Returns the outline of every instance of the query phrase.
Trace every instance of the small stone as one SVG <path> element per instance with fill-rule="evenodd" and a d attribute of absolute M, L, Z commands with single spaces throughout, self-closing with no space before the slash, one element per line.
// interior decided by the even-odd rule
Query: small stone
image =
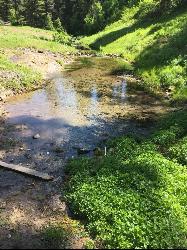
<path fill-rule="evenodd" d="M 6 202 L 2 202 L 0 199 L 0 209 L 5 209 L 6 207 Z"/>
<path fill-rule="evenodd" d="M 77 151 L 78 155 L 81 155 L 90 153 L 92 151 L 90 149 L 82 148 L 78 148 Z"/>
<path fill-rule="evenodd" d="M 54 152 L 59 153 L 63 153 L 64 151 L 64 149 L 62 147 L 58 146 L 57 145 L 54 149 Z"/>
<path fill-rule="evenodd" d="M 39 139 L 40 138 L 40 134 L 37 134 L 33 136 L 33 139 Z"/>
<path fill-rule="evenodd" d="M 62 177 L 57 177 L 59 178 L 54 179 L 53 183 L 57 183 L 62 181 Z"/>
<path fill-rule="evenodd" d="M 8 234 L 7 238 L 10 239 L 11 239 L 12 235 L 11 237 L 11 234 Z"/>

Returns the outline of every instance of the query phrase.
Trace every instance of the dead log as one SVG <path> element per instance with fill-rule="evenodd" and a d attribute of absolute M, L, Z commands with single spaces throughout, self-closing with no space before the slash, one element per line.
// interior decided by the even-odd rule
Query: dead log
<path fill-rule="evenodd" d="M 46 181 L 49 181 L 54 179 L 54 177 L 48 175 L 48 174 L 36 171 L 32 169 L 27 168 L 19 165 L 9 164 L 5 163 L 1 161 L 0 162 L 0 166 L 8 170 L 10 170 L 20 173 L 25 174 L 30 176 L 35 177 L 42 179 Z"/>

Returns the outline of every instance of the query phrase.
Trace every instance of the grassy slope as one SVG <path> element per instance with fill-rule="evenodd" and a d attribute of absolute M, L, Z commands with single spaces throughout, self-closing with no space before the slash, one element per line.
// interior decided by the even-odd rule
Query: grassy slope
<path fill-rule="evenodd" d="M 28 48 L 39 49 L 54 52 L 62 53 L 69 52 L 73 52 L 74 50 L 72 47 L 63 45 L 57 42 L 52 41 L 53 39 L 53 32 L 51 31 L 28 27 L 22 27 L 2 26 L 4 27 L 0 27 L 0 48 L 8 48 L 12 49 L 21 48 Z"/>
<path fill-rule="evenodd" d="M 187 63 L 186 59 L 187 51 L 186 41 L 187 33 L 187 7 L 183 7 L 181 10 L 177 10 L 173 13 L 165 16 L 161 18 L 153 19 L 146 18 L 146 15 L 152 7 L 146 7 L 146 2 L 152 3 L 152 0 L 148 1 L 142 1 L 143 3 L 139 6 L 128 9 L 125 10 L 121 20 L 105 28 L 105 30 L 92 36 L 83 38 L 82 42 L 104 53 L 116 53 L 121 55 L 135 65 L 136 73 L 143 78 L 146 87 L 152 91 L 157 91 L 161 88 L 165 89 L 172 87 L 174 94 L 174 98 L 178 99 L 187 99 L 187 89 L 186 85 L 187 73 Z"/>
<path fill-rule="evenodd" d="M 41 82 L 41 77 L 40 73 L 35 71 L 32 69 L 25 66 L 20 65 L 11 61 L 6 52 L 7 50 L 12 51 L 16 53 L 16 50 L 20 48 L 28 48 L 37 50 L 50 51 L 56 53 L 61 53 L 72 52 L 76 50 L 70 46 L 66 46 L 56 42 L 52 41 L 53 37 L 53 32 L 29 27 L 20 27 L 4 26 L 0 26 L 0 88 L 9 89 L 16 91 L 23 90 L 29 90 L 35 87 Z M 6 75 L 9 75 L 13 77 L 1 77 Z"/>

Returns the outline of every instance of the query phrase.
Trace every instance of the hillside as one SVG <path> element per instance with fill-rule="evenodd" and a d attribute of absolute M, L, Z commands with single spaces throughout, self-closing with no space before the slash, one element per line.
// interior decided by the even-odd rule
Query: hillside
<path fill-rule="evenodd" d="M 143 1 L 138 5 L 124 10 L 123 14 L 120 20 L 108 26 L 102 31 L 94 35 L 82 38 L 81 41 L 88 45 L 92 48 L 106 54 L 110 53 L 119 55 L 131 62 L 134 66 L 136 74 L 142 78 L 144 82 L 144 87 L 154 92 L 158 91 L 161 89 L 165 91 L 172 91 L 173 97 L 175 99 L 187 99 L 187 93 L 186 81 L 187 77 L 187 62 L 186 58 L 187 52 L 187 45 L 186 41 L 187 33 L 187 7 L 186 5 L 181 8 L 175 8 L 172 12 L 159 17 L 154 16 L 153 12 L 154 6 L 154 1 Z"/>

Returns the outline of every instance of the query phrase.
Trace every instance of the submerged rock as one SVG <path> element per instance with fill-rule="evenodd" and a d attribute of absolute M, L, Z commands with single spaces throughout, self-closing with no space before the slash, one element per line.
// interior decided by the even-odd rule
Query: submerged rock
<path fill-rule="evenodd" d="M 33 139 L 39 139 L 40 138 L 40 134 L 37 134 L 33 136 Z"/>
<path fill-rule="evenodd" d="M 62 147 L 58 146 L 54 147 L 53 151 L 57 153 L 64 153 L 64 149 Z"/>
<path fill-rule="evenodd" d="M 90 153 L 92 151 L 90 149 L 82 148 L 78 148 L 77 151 L 78 155 L 81 155 Z"/>

